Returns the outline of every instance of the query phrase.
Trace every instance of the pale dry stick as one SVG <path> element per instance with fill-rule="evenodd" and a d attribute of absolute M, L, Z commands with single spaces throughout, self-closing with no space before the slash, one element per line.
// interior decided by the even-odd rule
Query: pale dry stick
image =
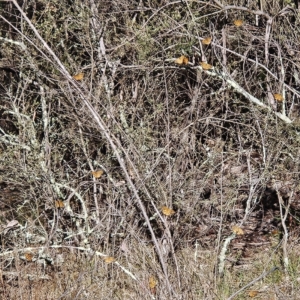
<path fill-rule="evenodd" d="M 258 126 L 258 131 L 261 137 L 262 144 L 263 156 L 263 162 L 265 166 L 266 164 L 266 158 L 267 154 L 265 145 L 264 138 L 260 124 L 259 120 L 256 120 L 257 128 Z"/>
<path fill-rule="evenodd" d="M 268 67 L 269 59 L 269 47 L 270 35 L 271 29 L 272 19 L 268 19 L 266 23 L 265 33 L 265 37 L 264 41 L 265 49 L 264 54 L 265 52 L 265 63 L 266 67 Z M 267 95 L 269 102 L 269 103 L 273 108 L 273 110 L 276 110 L 276 106 L 275 102 L 273 98 L 273 94 L 271 90 L 271 87 L 270 80 L 268 72 L 266 75 L 267 89 Z"/>
<path fill-rule="evenodd" d="M 44 145 L 44 149 L 41 149 L 41 153 L 40 154 L 42 167 L 44 172 L 46 171 L 46 174 L 49 174 L 50 177 L 54 177 L 53 176 L 50 171 L 51 167 L 50 165 L 51 163 L 51 158 L 50 160 L 51 152 L 51 146 L 49 140 L 49 122 L 50 122 L 49 118 L 49 114 L 47 109 L 47 105 L 45 95 L 44 89 L 42 85 L 39 85 L 40 89 L 42 113 L 43 127 L 44 136 L 43 141 Z"/>
<path fill-rule="evenodd" d="M 249 176 L 249 182 L 250 188 L 248 198 L 246 203 L 245 214 L 243 220 L 241 221 L 241 225 L 246 222 L 247 219 L 249 214 L 251 211 L 251 205 L 253 202 L 253 196 L 257 186 L 258 186 L 259 182 L 259 179 L 257 182 L 253 182 L 251 169 L 251 165 L 250 152 L 248 152 L 247 159 L 247 164 Z"/>
<path fill-rule="evenodd" d="M 93 88 L 96 72 L 97 67 L 94 58 L 94 51 L 92 50 L 90 52 L 91 58 L 91 62 L 90 67 L 91 67 L 90 71 L 91 77 L 90 75 L 89 90 L 89 100 L 92 96 L 93 98 Z M 95 24 L 93 21 L 97 21 L 95 17 L 90 18 L 92 19 L 91 24 L 93 24 L 93 26 L 90 26 L 92 33 L 91 32 L 92 38 L 92 39 L 96 40 L 96 36 L 94 31 L 92 30 L 96 28 L 96 30 L 99 36 L 101 36 L 104 30 L 105 29 L 102 30 L 95 27 L 94 28 Z M 92 16 L 96 16 L 99 14 L 95 14 L 94 11 L 95 6 L 93 2 L 93 0 L 89 0 L 92 2 L 91 6 Z M 93 41 L 92 41 L 89 36 L 88 41 L 88 43 L 91 49 L 93 49 Z M 100 91 L 97 91 L 95 96 L 97 97 L 101 96 L 96 94 L 100 92 Z"/>
<path fill-rule="evenodd" d="M 143 178 L 143 181 L 145 181 L 150 177 L 154 175 L 153 172 L 153 171 L 159 163 L 160 160 L 165 151 L 171 142 L 170 140 L 169 143 L 164 146 L 160 151 L 160 152 L 157 156 L 156 161 L 151 165 L 151 169 L 148 173 L 148 175 Z M 148 195 L 149 198 L 151 202 L 151 204 L 154 208 L 156 212 L 153 215 L 150 219 L 151 220 L 155 219 L 158 215 L 160 219 L 164 224 L 165 221 L 163 217 L 150 197 L 150 195 Z M 180 131 L 178 134 L 179 135 L 191 126 L 196 122 L 192 122 Z M 139 176 L 137 171 L 133 165 L 133 168 L 137 175 Z M 202 118 L 204 119 L 199 119 L 198 121 L 206 120 L 208 118 Z M 143 226 L 145 226 L 147 225 L 146 221 L 144 224 L 143 222 Z M 140 177 L 138 178 L 141 180 L 142 180 Z M 148 192 L 147 189 L 146 192 Z M 133 164 L 132 162 L 130 163 Z"/>
<path fill-rule="evenodd" d="M 252 198 L 253 193 L 252 176 L 251 167 L 250 152 L 248 152 L 247 159 L 247 163 L 249 178 L 250 192 L 249 190 L 248 198 L 246 203 L 245 214 L 243 219 L 242 222 L 243 223 L 245 222 L 248 215 L 250 211 Z"/>
<path fill-rule="evenodd" d="M 266 80 L 267 84 L 266 91 L 267 99 L 269 104 L 275 112 L 277 109 L 277 104 L 275 99 L 274 98 L 273 92 L 272 89 L 269 78 L 269 77 L 268 73 L 266 76 Z"/>
<path fill-rule="evenodd" d="M 90 3 L 91 15 L 90 21 L 91 25 L 91 27 L 90 27 L 92 31 L 94 36 L 93 37 L 96 41 L 96 36 L 103 32 L 103 30 L 101 26 L 99 26 L 99 23 L 97 19 L 97 15 L 98 17 L 99 15 L 98 9 L 94 0 L 90 0 L 89 3 Z"/>
<path fill-rule="evenodd" d="M 226 31 L 226 27 L 225 27 L 223 28 L 222 29 L 222 46 L 223 44 L 221 51 L 222 49 L 222 56 L 223 60 L 222 61 L 223 66 L 223 70 L 225 73 L 225 69 L 227 65 L 227 60 L 226 49 L 225 51 L 226 47 L 227 35 Z"/>
<path fill-rule="evenodd" d="M 282 247 L 283 251 L 283 259 L 284 269 L 287 275 L 288 270 L 289 260 L 287 250 L 287 245 L 289 233 L 286 225 L 286 220 L 289 213 L 290 203 L 291 205 L 291 201 L 293 194 L 293 190 L 289 197 L 288 204 L 285 208 L 285 212 L 283 215 L 283 210 L 284 202 L 281 195 L 280 194 L 280 193 L 277 188 L 276 190 L 278 198 L 280 211 L 281 223 L 284 231 Z"/>
<path fill-rule="evenodd" d="M 255 17 L 255 25 L 258 26 L 259 24 L 259 15 L 256 14 Z M 260 7 L 259 6 L 261 12 L 262 10 L 263 12 L 263 6 L 262 1 L 258 1 L 261 3 L 259 3 Z"/>
<path fill-rule="evenodd" d="M 271 270 L 263 272 L 261 275 L 246 285 L 236 292 L 230 296 L 227 300 L 231 300 L 233 299 L 239 294 L 246 289 L 251 286 L 258 281 L 264 278 L 268 275 L 275 271 L 275 270 L 279 270 L 279 268 L 275 266 Z"/>
<path fill-rule="evenodd" d="M 278 53 L 280 64 L 281 68 L 280 66 L 281 71 L 280 74 L 280 83 L 279 90 L 278 92 L 282 94 L 283 98 L 282 104 L 282 108 L 281 110 L 283 115 L 286 115 L 286 111 L 285 106 L 286 108 L 285 101 L 285 97 L 286 93 L 285 92 L 285 88 L 283 82 L 284 84 L 285 75 L 285 71 L 282 59 L 281 50 L 278 44 L 279 43 L 275 43 L 277 47 L 278 51 Z"/>
<path fill-rule="evenodd" d="M 273 19 L 271 18 L 267 21 L 266 25 L 265 42 L 265 63 L 268 68 L 269 56 L 269 46 L 271 30 Z"/>
<path fill-rule="evenodd" d="M 226 254 L 228 247 L 232 239 L 233 240 L 236 236 L 236 234 L 234 233 L 232 234 L 226 238 L 223 244 L 223 246 L 220 252 L 219 259 L 219 263 L 218 272 L 219 276 L 223 276 L 225 264 Z"/>
<path fill-rule="evenodd" d="M 161 264 L 170 295 L 171 295 L 175 292 L 171 287 L 168 276 L 167 268 L 159 245 L 153 229 L 146 211 L 145 207 L 131 178 L 128 172 L 125 164 L 119 152 L 119 149 L 125 154 L 127 159 L 129 159 L 128 155 L 123 147 L 117 138 L 106 128 L 105 124 L 102 119 L 95 110 L 91 103 L 87 100 L 75 81 L 68 72 L 60 60 L 40 35 L 33 24 L 31 22 L 18 4 L 15 0 L 11 0 L 24 18 L 37 37 L 42 43 L 44 47 L 49 53 L 54 60 L 60 68 L 60 72 L 65 76 L 79 94 L 83 103 L 84 103 L 90 112 L 104 135 L 109 142 L 112 149 L 115 154 L 118 161 L 125 175 L 127 181 L 132 190 L 148 226 L 154 244 Z"/>
<path fill-rule="evenodd" d="M 246 60 L 243 60 L 242 69 L 242 75 L 244 79 L 244 86 L 248 91 L 252 90 L 252 87 L 249 86 L 249 82 L 250 83 L 248 79 L 249 73 L 248 75 L 248 70 L 246 70 Z M 229 75 L 233 78 L 239 78 L 238 69 L 234 69 L 234 71 Z M 249 54 L 249 50 L 250 52 L 252 47 L 251 46 L 246 49 L 246 50 L 243 54 L 244 56 L 248 56 Z M 256 52 L 255 54 L 255 59 L 257 63 L 258 61 L 258 57 Z M 255 64 L 255 72 L 257 72 L 257 64 Z M 225 72 L 226 74 L 226 69 Z"/>

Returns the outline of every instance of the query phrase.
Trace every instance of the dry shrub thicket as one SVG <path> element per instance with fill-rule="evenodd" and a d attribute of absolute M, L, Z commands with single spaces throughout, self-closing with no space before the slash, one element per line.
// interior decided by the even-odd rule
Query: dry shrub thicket
<path fill-rule="evenodd" d="M 0 3 L 1 41 L 0 58 L 1 95 L 0 104 L 1 270 L 1 299 L 244 299 L 252 295 L 249 290 L 258 291 L 256 299 L 297 299 L 299 292 L 299 256 L 298 236 L 300 196 L 299 175 L 299 80 L 300 41 L 298 1 L 137 1 L 102 1 L 90 0 L 58 1 L 33 0 L 23 2 L 14 0 Z M 176 65 L 175 60 L 183 55 L 189 59 L 188 64 Z M 162 209 L 165 205 L 176 212 L 171 216 L 165 216 Z M 212 65 L 213 69 L 204 71 L 200 66 L 202 60 Z M 91 174 L 101 169 L 104 173 L 97 179 Z M 83 79 L 74 80 L 73 75 L 84 73 Z M 209 37 L 213 38 L 210 44 L 201 41 Z"/>

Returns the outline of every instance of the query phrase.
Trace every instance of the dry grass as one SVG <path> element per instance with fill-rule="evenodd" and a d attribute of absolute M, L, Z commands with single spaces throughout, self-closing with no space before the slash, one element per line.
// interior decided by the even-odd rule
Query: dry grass
<path fill-rule="evenodd" d="M 224 7 L 217 1 L 206 3 L 191 1 L 176 2 L 160 1 L 133 3 L 129 1 L 107 2 L 86 0 L 67 3 L 56 1 L 32 1 L 20 8 L 15 1 L 1 3 L 0 98 L 0 176 L 1 234 L 0 289 L 1 299 L 228 299 L 240 290 L 234 299 L 248 299 L 250 291 L 258 291 L 255 299 L 297 299 L 299 292 L 299 208 L 300 197 L 299 174 L 299 51 L 299 12 L 294 4 L 261 1 L 261 6 L 253 2 L 246 10 L 244 0 Z M 179 65 L 174 61 L 183 55 L 189 58 L 188 64 Z M 238 225 L 244 234 L 232 236 L 232 225 Z M 204 61 L 214 67 L 204 71 L 199 64 Z M 210 45 L 201 44 L 202 39 L 212 37 Z M 260 276 L 274 267 L 278 268 L 255 282 Z M 275 99 L 273 94 L 282 94 L 283 102 Z M 170 216 L 165 216 L 163 207 L 170 208 Z M 235 20 L 243 20 L 243 26 L 234 25 Z M 95 177 L 91 172 L 103 170 Z M 151 287 L 150 278 L 158 284 Z M 225 268 L 219 273 L 222 260 Z"/>

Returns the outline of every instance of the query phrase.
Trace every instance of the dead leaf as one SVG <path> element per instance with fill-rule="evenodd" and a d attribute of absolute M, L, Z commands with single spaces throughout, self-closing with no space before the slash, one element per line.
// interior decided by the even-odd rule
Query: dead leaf
<path fill-rule="evenodd" d="M 104 258 L 105 263 L 109 264 L 114 262 L 117 260 L 113 257 L 109 256 L 105 257 Z"/>
<path fill-rule="evenodd" d="M 175 211 L 173 209 L 166 207 L 168 206 L 163 206 L 161 209 L 162 213 L 166 216 L 171 216 L 175 214 Z"/>
<path fill-rule="evenodd" d="M 251 290 L 251 292 L 250 290 L 248 294 L 249 296 L 250 297 L 256 297 L 258 293 L 258 291 L 256 290 Z"/>
<path fill-rule="evenodd" d="M 74 74 L 73 79 L 76 79 L 74 80 L 79 81 L 83 80 L 84 76 L 84 73 L 79 73 L 75 75 Z"/>
<path fill-rule="evenodd" d="M 244 235 L 244 232 L 239 226 L 235 225 L 231 227 L 233 228 L 232 229 L 233 233 L 235 233 L 237 235 Z"/>
<path fill-rule="evenodd" d="M 278 101 L 278 102 L 282 102 L 284 100 L 283 95 L 278 93 L 274 93 L 273 95 L 274 99 Z"/>
<path fill-rule="evenodd" d="M 55 200 L 55 207 L 58 208 L 64 208 L 64 202 L 61 200 Z"/>
<path fill-rule="evenodd" d="M 238 27 L 242 26 L 243 24 L 243 20 L 239 19 L 238 19 L 234 21 L 234 25 Z"/>
<path fill-rule="evenodd" d="M 209 64 L 205 62 L 200 62 L 201 67 L 202 65 L 203 70 L 208 70 L 212 69 L 212 65 Z"/>
<path fill-rule="evenodd" d="M 187 65 L 189 60 L 188 59 L 186 56 L 182 55 L 182 56 L 176 59 L 175 62 L 176 64 L 183 65 Z"/>
<path fill-rule="evenodd" d="M 100 170 L 92 171 L 92 176 L 93 174 L 94 178 L 100 178 L 103 174 L 104 172 L 101 168 Z"/>
<path fill-rule="evenodd" d="M 211 37 L 207 37 L 202 40 L 202 44 L 207 45 L 209 45 L 211 42 L 212 38 Z"/>

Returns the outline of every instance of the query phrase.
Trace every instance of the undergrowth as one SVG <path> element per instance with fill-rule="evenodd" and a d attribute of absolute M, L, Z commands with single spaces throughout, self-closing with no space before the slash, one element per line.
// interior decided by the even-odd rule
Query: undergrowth
<path fill-rule="evenodd" d="M 0 141 L 1 299 L 244 299 L 248 297 L 259 299 L 297 299 L 299 288 L 298 232 L 300 195 L 299 176 L 299 12 L 296 1 L 253 1 L 247 6 L 248 1 L 206 2 L 198 1 L 111 1 L 53 1 L 5 2 L 1 2 L 0 99 Z M 213 66 L 205 70 L 204 61 Z M 181 56 L 189 60 L 179 64 Z"/>

